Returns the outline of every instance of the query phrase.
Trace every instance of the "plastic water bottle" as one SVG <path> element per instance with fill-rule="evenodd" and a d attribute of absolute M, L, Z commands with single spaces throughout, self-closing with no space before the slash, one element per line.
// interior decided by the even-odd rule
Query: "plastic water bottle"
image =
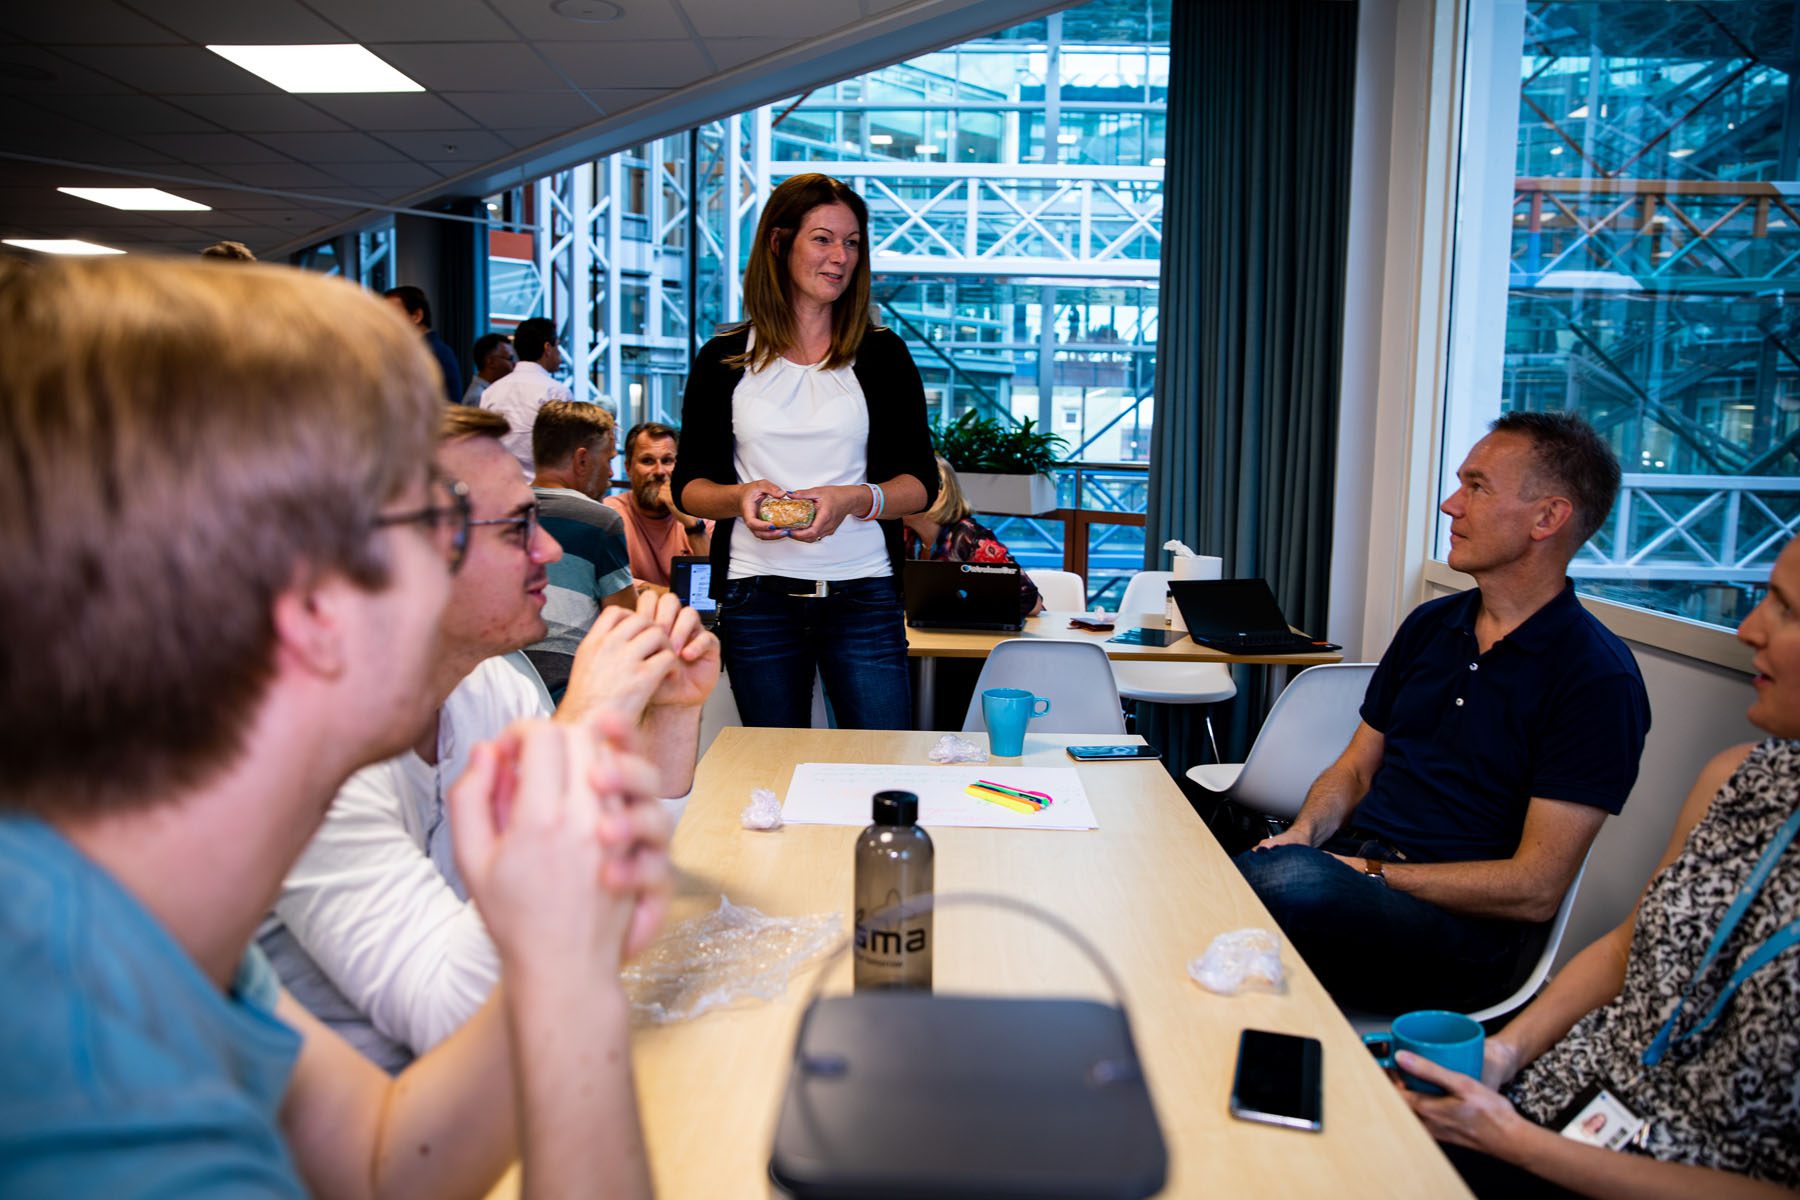
<path fill-rule="evenodd" d="M 931 912 L 872 920 L 880 912 L 933 893 L 934 846 L 927 832 L 917 824 L 918 796 L 906 791 L 881 791 L 873 795 L 873 822 L 858 838 L 855 851 L 854 892 L 854 985 L 857 990 L 880 988 L 931 989 L 933 920 Z"/>

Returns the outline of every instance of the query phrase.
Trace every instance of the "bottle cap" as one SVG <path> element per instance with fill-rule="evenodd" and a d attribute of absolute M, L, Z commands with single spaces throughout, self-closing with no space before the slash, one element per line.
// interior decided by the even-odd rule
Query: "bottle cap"
<path fill-rule="evenodd" d="M 875 825 L 912 826 L 917 823 L 918 801 L 916 794 L 906 791 L 891 790 L 874 793 L 872 817 Z"/>

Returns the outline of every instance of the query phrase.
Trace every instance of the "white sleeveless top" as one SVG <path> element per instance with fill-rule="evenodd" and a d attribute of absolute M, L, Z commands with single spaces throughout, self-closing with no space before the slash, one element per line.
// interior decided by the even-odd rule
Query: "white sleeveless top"
<path fill-rule="evenodd" d="M 734 464 L 739 481 L 767 479 L 788 490 L 867 482 L 868 411 L 865 396 L 851 367 L 801 366 L 780 357 L 760 371 L 745 371 L 733 393 Z M 808 579 L 841 580 L 889 576 L 893 571 L 879 523 L 848 517 L 829 538 L 816 542 L 759 540 L 740 521 L 732 527 L 729 579 L 771 575 Z"/>

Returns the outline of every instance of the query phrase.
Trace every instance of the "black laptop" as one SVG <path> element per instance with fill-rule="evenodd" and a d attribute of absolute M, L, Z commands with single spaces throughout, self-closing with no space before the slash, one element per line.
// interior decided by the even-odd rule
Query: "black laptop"
<path fill-rule="evenodd" d="M 1234 654 L 1305 653 L 1338 650 L 1338 646 L 1292 632 L 1268 584 L 1260 578 L 1221 580 L 1172 580 L 1169 586 L 1190 635 L 1200 645 Z"/>
<path fill-rule="evenodd" d="M 717 619 L 717 605 L 709 593 L 712 567 L 709 558 L 701 556 L 680 556 L 672 559 L 670 573 L 670 588 L 682 602 L 697 611 L 704 627 L 711 628 Z"/>
<path fill-rule="evenodd" d="M 946 561 L 906 560 L 903 565 L 903 601 L 908 624 L 921 629 L 954 629 L 1015 632 L 1022 630 L 1021 601 L 1021 568 L 1012 563 L 971 563 Z"/>

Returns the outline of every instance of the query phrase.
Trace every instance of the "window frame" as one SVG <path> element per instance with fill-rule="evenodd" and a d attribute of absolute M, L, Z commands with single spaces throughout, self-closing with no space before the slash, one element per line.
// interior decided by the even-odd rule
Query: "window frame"
<path fill-rule="evenodd" d="M 1460 159 L 1467 98 L 1464 91 L 1470 30 L 1469 6 L 1482 0 L 1397 0 L 1392 14 L 1395 35 L 1391 73 L 1374 83 L 1390 90 L 1392 131 L 1384 279 L 1387 292 L 1411 284 L 1407 304 L 1386 306 L 1381 328 L 1377 394 L 1368 404 L 1376 426 L 1375 457 L 1372 483 L 1368 513 L 1371 525 L 1363 631 L 1365 648 L 1384 646 L 1408 611 L 1433 595 L 1474 585 L 1435 554 L 1437 508 L 1448 482 L 1443 461 L 1449 374 L 1450 332 Z M 1581 595 L 1581 604 L 1621 639 L 1681 657 L 1751 674 L 1751 651 L 1730 630 L 1673 615 Z"/>

